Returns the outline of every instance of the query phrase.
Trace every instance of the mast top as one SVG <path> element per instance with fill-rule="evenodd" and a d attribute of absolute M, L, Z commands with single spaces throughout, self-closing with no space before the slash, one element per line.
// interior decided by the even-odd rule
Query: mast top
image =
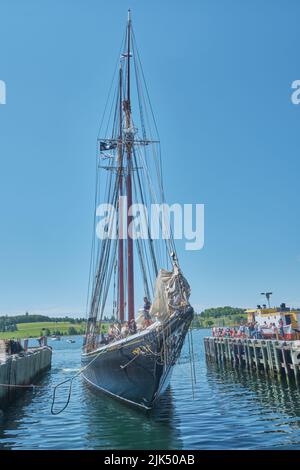
<path fill-rule="evenodd" d="M 131 19 L 131 9 L 128 9 L 128 23 L 130 23 Z"/>

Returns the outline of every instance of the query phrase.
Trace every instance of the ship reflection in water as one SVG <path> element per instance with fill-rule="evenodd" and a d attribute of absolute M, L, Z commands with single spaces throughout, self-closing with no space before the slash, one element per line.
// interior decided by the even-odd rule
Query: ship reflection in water
<path fill-rule="evenodd" d="M 179 363 L 175 366 L 170 389 L 163 395 L 155 408 L 149 413 L 131 408 L 117 401 L 103 395 L 95 396 L 80 378 L 74 381 L 70 404 L 64 412 L 56 416 L 50 414 L 53 386 L 77 372 L 79 367 L 82 338 L 75 337 L 75 343 L 67 343 L 64 339 L 53 343 L 53 368 L 43 379 L 44 388 L 26 393 L 6 412 L 0 426 L 0 448 L 13 449 L 197 449 L 300 449 L 300 392 L 294 384 L 260 375 L 243 370 L 229 369 L 205 361 L 203 339 L 208 334 L 207 330 L 193 331 L 196 378 L 193 400 L 190 376 L 191 372 L 187 341 L 184 346 Z M 60 391 L 55 406 L 57 411 L 64 405 L 67 397 L 67 389 Z"/>
<path fill-rule="evenodd" d="M 151 413 L 143 412 L 132 407 L 125 406 L 121 403 L 96 392 L 90 386 L 83 384 L 89 391 L 86 396 L 85 406 L 88 413 L 90 424 L 85 438 L 88 442 L 93 443 L 96 449 L 99 442 L 99 436 L 101 436 L 101 448 L 122 449 L 151 449 L 182 448 L 182 443 L 180 437 L 180 431 L 176 427 L 174 417 L 174 406 L 173 401 L 172 392 L 169 388 L 160 401 L 160 406 L 156 407 Z"/>

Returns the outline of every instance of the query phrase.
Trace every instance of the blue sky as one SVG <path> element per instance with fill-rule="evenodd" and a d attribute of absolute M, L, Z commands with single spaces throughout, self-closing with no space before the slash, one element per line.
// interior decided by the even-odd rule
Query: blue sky
<path fill-rule="evenodd" d="M 192 286 L 192 303 L 199 308 L 219 305 L 252 306 L 260 301 L 259 293 L 267 289 L 274 292 L 274 303 L 286 302 L 300 306 L 299 185 L 299 145 L 300 107 L 291 103 L 291 83 L 300 77 L 298 44 L 300 4 L 296 1 L 261 0 L 151 0 L 111 1 L 91 0 L 0 0 L 0 78 L 7 84 L 7 105 L 0 105 L 0 196 L 1 218 L 0 243 L 0 314 L 9 314 L 26 312 L 52 314 L 70 313 L 81 314 L 85 312 L 93 208 L 95 143 L 100 120 L 124 29 L 128 7 L 132 8 L 134 27 L 162 143 L 166 192 L 169 202 L 205 203 L 205 247 L 199 252 L 184 252 L 181 242 L 179 248 L 182 267 Z"/>

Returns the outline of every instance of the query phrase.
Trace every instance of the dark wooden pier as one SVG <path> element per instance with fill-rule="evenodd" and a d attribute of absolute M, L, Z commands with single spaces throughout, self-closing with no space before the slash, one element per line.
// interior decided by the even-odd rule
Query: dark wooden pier
<path fill-rule="evenodd" d="M 243 367 L 260 370 L 261 369 L 272 375 L 279 374 L 284 374 L 288 380 L 290 376 L 293 376 L 298 384 L 300 381 L 300 341 L 285 341 L 266 339 L 233 338 L 221 337 L 204 337 L 204 344 L 206 357 L 210 360 L 229 364 L 235 367 Z"/>
<path fill-rule="evenodd" d="M 6 408 L 8 404 L 16 398 L 20 392 L 27 390 L 27 385 L 31 386 L 32 382 L 37 380 L 43 372 L 51 368 L 52 351 L 51 348 L 46 345 L 33 348 L 27 348 L 21 352 L 14 354 L 6 352 L 6 344 L 4 340 L 0 340 L 0 410 Z"/>

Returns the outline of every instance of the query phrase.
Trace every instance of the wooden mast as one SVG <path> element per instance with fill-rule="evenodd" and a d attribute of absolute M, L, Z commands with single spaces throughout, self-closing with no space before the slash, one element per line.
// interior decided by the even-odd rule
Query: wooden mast
<path fill-rule="evenodd" d="M 124 107 L 126 118 L 127 140 L 126 144 L 127 162 L 126 190 L 127 194 L 127 239 L 128 237 L 127 246 L 127 273 L 128 305 L 128 320 L 133 320 L 135 315 L 134 304 L 134 280 L 133 257 L 133 240 L 128 230 L 133 217 L 129 213 L 129 209 L 131 209 L 132 203 L 132 187 L 131 168 L 132 160 L 131 162 L 132 144 L 130 133 L 131 121 L 130 85 L 130 54 L 131 32 L 131 13 L 129 9 L 128 12 L 127 46 L 127 94 L 126 101 L 124 101 Z"/>
<path fill-rule="evenodd" d="M 121 62 L 119 73 L 119 131 L 118 154 L 119 176 L 119 231 L 118 248 L 119 270 L 118 276 L 119 278 L 119 304 L 118 308 L 119 312 L 119 319 L 122 323 L 124 320 L 124 263 L 123 230 L 123 208 L 120 204 L 121 198 L 123 194 L 123 164 L 122 125 L 122 64 Z"/>

